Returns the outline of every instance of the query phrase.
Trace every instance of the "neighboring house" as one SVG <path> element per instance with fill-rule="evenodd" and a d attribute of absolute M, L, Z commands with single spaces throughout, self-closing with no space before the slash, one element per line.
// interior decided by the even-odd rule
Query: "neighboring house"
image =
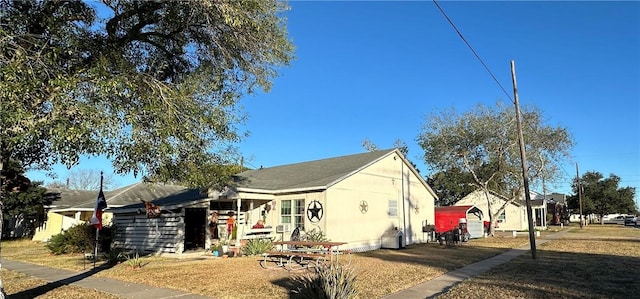
<path fill-rule="evenodd" d="M 49 206 L 45 208 L 45 217 L 36 230 L 33 240 L 40 241 L 48 241 L 53 235 L 58 234 L 66 230 L 75 225 L 89 222 L 94 210 L 98 194 L 98 190 L 94 191 L 81 190 L 53 189 L 48 191 L 58 194 L 57 199 Z M 108 207 L 109 208 L 117 207 L 143 201 L 144 200 L 150 201 L 185 189 L 185 187 L 169 185 L 142 183 L 144 182 L 140 182 L 135 184 L 110 191 L 104 192 Z M 103 212 L 103 225 L 111 225 L 112 214 L 108 209 Z"/>
<path fill-rule="evenodd" d="M 512 202 L 506 205 L 504 211 L 494 220 L 497 224 L 496 229 L 506 231 L 519 231 L 528 230 L 528 223 L 526 203 L 524 199 L 520 199 Z M 547 213 L 545 201 L 539 193 L 531 192 L 531 199 L 532 214 L 534 221 L 534 229 L 547 229 L 546 217 Z M 482 210 L 484 221 L 489 221 L 489 212 L 487 199 L 484 192 L 480 190 L 476 190 L 455 203 L 456 206 L 474 205 Z M 493 214 L 506 203 L 504 200 L 494 195 L 490 194 L 489 199 L 491 203 L 491 210 Z"/>
<path fill-rule="evenodd" d="M 311 230 L 320 230 L 332 241 L 349 242 L 340 248 L 363 251 L 381 248 L 385 236 L 402 237 L 402 245 L 426 242 L 428 235 L 422 232 L 423 225 L 435 222 L 434 210 L 435 194 L 416 170 L 397 149 L 385 150 L 246 171 L 235 176 L 232 183 L 222 192 L 213 191 L 206 195 L 194 191 L 183 196 L 162 198 L 152 202 L 162 210 L 159 218 L 149 218 L 145 215 L 140 215 L 136 212 L 145 208 L 140 204 L 113 209 L 115 227 L 128 227 L 125 234 L 116 234 L 114 244 L 122 249 L 154 252 L 181 253 L 189 249 L 208 248 L 213 239 L 206 227 L 207 215 L 216 210 L 221 216 L 219 220 L 220 230 L 225 230 L 224 222 L 229 212 L 234 212 L 237 226 L 237 235 L 240 240 L 259 219 L 264 219 L 265 226 L 274 228 L 276 238 L 288 240 L 297 227 L 303 234 Z"/>

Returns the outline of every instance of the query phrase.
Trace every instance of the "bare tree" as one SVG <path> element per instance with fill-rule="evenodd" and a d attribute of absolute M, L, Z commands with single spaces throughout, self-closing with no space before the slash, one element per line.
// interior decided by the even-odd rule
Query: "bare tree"
<path fill-rule="evenodd" d="M 70 171 L 67 177 L 68 188 L 74 190 L 96 190 L 100 189 L 100 171 L 92 169 L 79 169 Z M 103 174 L 103 189 L 108 190 L 112 189 L 114 187 L 113 174 Z"/>

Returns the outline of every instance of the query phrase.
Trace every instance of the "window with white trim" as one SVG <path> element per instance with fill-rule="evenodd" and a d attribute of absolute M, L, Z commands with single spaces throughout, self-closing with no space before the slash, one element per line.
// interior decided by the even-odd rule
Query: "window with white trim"
<path fill-rule="evenodd" d="M 506 221 L 506 211 L 502 211 L 502 213 L 497 217 L 497 221 L 498 223 L 502 223 Z"/>
<path fill-rule="evenodd" d="M 304 226 L 304 214 L 305 208 L 304 203 L 304 199 L 298 199 L 294 200 L 282 200 L 280 213 L 281 215 L 281 224 L 289 224 L 292 230 L 298 227 L 303 230 Z"/>

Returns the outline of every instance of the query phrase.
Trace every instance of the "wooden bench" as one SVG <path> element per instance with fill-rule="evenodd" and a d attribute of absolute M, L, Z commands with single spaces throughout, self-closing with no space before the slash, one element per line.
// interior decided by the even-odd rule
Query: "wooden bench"
<path fill-rule="evenodd" d="M 240 239 L 246 240 L 255 239 L 271 239 L 271 240 L 275 239 L 274 230 L 274 229 L 269 227 L 267 228 L 263 228 L 259 229 L 253 228 L 250 229 L 242 235 Z"/>

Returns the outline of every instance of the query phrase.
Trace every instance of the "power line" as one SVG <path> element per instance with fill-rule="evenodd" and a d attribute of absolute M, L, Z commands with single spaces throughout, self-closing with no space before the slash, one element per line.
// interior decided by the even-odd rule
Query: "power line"
<path fill-rule="evenodd" d="M 477 59 L 482 65 L 492 78 L 505 94 L 512 102 L 514 101 L 509 94 L 494 75 L 493 73 L 480 57 L 474 49 L 458 29 L 453 22 L 439 5 L 436 0 L 433 0 L 433 2 L 456 32 L 462 40 L 468 47 L 472 52 Z"/>

